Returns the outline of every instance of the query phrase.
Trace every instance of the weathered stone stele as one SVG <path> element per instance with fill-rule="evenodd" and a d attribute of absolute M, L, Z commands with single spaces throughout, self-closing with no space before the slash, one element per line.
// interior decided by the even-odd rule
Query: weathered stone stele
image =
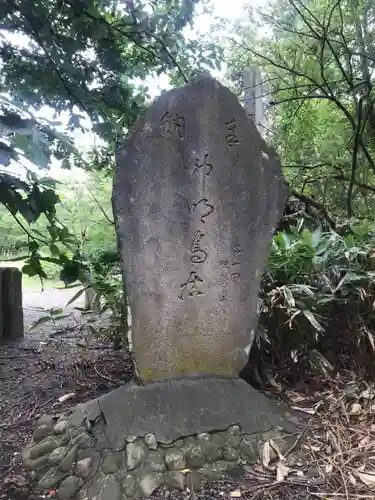
<path fill-rule="evenodd" d="M 283 210 L 286 192 L 277 156 L 264 142 L 254 124 L 250 122 L 234 94 L 211 77 L 202 77 L 185 87 L 165 93 L 154 102 L 139 121 L 118 154 L 113 199 L 118 236 L 124 267 L 124 275 L 132 313 L 132 341 L 139 377 L 146 382 L 161 379 L 191 376 L 236 376 L 246 363 L 257 319 L 256 311 L 261 274 L 267 258 L 269 242 L 275 225 Z"/>

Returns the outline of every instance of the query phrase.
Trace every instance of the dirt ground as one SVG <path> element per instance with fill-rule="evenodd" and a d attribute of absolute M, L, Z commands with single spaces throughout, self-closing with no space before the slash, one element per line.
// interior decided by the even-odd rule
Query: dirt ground
<path fill-rule="evenodd" d="M 126 352 L 113 350 L 111 346 L 90 335 L 90 325 L 97 327 L 104 320 L 84 315 L 70 307 L 70 316 L 57 324 L 45 323 L 30 331 L 30 325 L 45 314 L 44 308 L 63 307 L 76 290 L 24 290 L 24 310 L 25 338 L 0 347 L 0 500 L 40 500 L 44 497 L 33 495 L 31 482 L 20 463 L 22 449 L 30 440 L 37 419 L 44 414 L 58 412 L 98 396 L 130 381 L 133 377 L 132 363 Z M 299 411 L 305 428 L 286 457 L 277 455 L 277 460 L 270 462 L 270 444 L 265 445 L 257 464 L 239 475 L 233 474 L 211 484 L 205 483 L 200 490 L 170 491 L 159 490 L 153 494 L 152 499 L 187 500 L 239 499 L 296 500 L 319 498 L 329 500 L 366 498 L 375 500 L 375 388 L 365 383 L 352 374 L 336 374 L 328 379 L 317 379 L 298 391 L 282 387 L 278 380 L 273 380 L 273 396 L 282 394 L 294 410 Z"/>
<path fill-rule="evenodd" d="M 94 398 L 127 382 L 132 378 L 132 366 L 127 354 L 121 351 L 114 351 L 110 346 L 90 337 L 87 326 L 91 324 L 95 326 L 98 322 L 93 318 L 84 317 L 79 311 L 74 311 L 72 307 L 68 308 L 71 316 L 58 322 L 54 326 L 51 322 L 42 324 L 30 332 L 29 326 L 39 318 L 46 315 L 44 309 L 63 308 L 76 290 L 65 290 L 47 289 L 42 293 L 37 289 L 25 289 L 23 295 L 25 334 L 23 339 L 0 346 L 0 499 L 15 500 L 32 498 L 28 488 L 28 481 L 24 472 L 20 466 L 20 451 L 30 439 L 36 419 L 49 412 L 56 412 Z M 75 305 L 82 306 L 78 301 Z"/>

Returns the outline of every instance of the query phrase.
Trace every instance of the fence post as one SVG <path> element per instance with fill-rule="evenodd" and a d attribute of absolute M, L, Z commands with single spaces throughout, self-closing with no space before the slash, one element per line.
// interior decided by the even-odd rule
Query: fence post
<path fill-rule="evenodd" d="M 264 136 L 266 131 L 265 124 L 265 117 L 263 97 L 266 90 L 266 86 L 262 80 L 260 69 L 254 66 L 252 67 L 244 68 L 243 75 L 245 109 L 249 117 L 255 124 L 262 136 Z"/>
<path fill-rule="evenodd" d="M 0 268 L 0 329 L 0 341 L 13 340 L 24 336 L 22 296 L 22 272 L 16 268 Z"/>

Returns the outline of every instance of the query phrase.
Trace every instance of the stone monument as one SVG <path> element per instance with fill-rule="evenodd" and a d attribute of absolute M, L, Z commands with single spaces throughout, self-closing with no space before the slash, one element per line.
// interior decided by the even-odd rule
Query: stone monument
<path fill-rule="evenodd" d="M 158 99 L 139 123 L 119 155 L 114 190 L 114 209 L 132 315 L 132 340 L 140 378 L 146 382 L 189 375 L 237 376 L 246 361 L 252 339 L 251 333 L 256 324 L 256 309 L 260 279 L 268 254 L 267 250 L 274 227 L 284 208 L 285 189 L 277 159 L 261 138 L 254 124 L 247 119 L 244 110 L 230 91 L 211 78 L 204 78 L 184 89 L 168 92 Z"/>
<path fill-rule="evenodd" d="M 58 500 L 122 500 L 149 497 L 158 487 L 183 488 L 205 476 L 220 476 L 224 471 L 256 460 L 263 442 L 273 438 L 281 449 L 286 443 L 285 432 L 295 433 L 295 423 L 286 408 L 260 394 L 237 376 L 248 360 L 257 320 L 257 299 L 262 269 L 266 262 L 272 231 L 283 209 L 286 192 L 277 156 L 265 143 L 232 93 L 215 80 L 203 77 L 180 89 L 167 92 L 157 99 L 139 120 L 118 154 L 113 198 L 117 232 L 132 315 L 132 344 L 139 383 L 130 383 L 64 414 L 44 416 L 38 423 L 31 443 L 23 453 L 24 465 L 33 471 L 38 490 L 56 489 Z"/>

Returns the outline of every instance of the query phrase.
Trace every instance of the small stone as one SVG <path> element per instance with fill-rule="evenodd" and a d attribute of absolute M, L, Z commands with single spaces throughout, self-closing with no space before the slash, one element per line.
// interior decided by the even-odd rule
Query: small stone
<path fill-rule="evenodd" d="M 49 454 L 48 460 L 51 465 L 57 465 L 65 456 L 67 452 L 67 447 L 58 447 Z"/>
<path fill-rule="evenodd" d="M 239 458 L 239 451 L 235 448 L 230 446 L 226 446 L 224 447 L 223 448 L 223 459 L 227 461 L 237 461 Z"/>
<path fill-rule="evenodd" d="M 46 438 L 46 439 L 37 444 L 30 448 L 29 453 L 30 451 L 30 458 L 35 459 L 47 454 L 49 454 L 55 449 L 59 446 L 59 442 L 53 439 Z"/>
<path fill-rule="evenodd" d="M 239 425 L 234 425 L 228 428 L 228 433 L 232 435 L 237 435 L 241 433 L 241 429 Z"/>
<path fill-rule="evenodd" d="M 130 474 L 127 474 L 122 480 L 122 487 L 124 492 L 127 497 L 132 498 L 133 498 L 136 489 L 137 481 L 136 477 Z"/>
<path fill-rule="evenodd" d="M 201 478 L 200 474 L 195 471 L 192 471 L 186 474 L 186 481 L 185 479 L 186 487 L 191 491 L 200 491 L 201 489 Z"/>
<path fill-rule="evenodd" d="M 110 476 L 106 476 L 99 481 L 98 480 L 98 484 L 99 494 L 95 498 L 95 500 L 121 500 L 122 497 L 120 485 L 115 476 L 111 475 Z"/>
<path fill-rule="evenodd" d="M 143 496 L 147 498 L 162 484 L 163 480 L 163 474 L 156 472 L 145 472 L 140 474 L 138 484 L 140 489 Z"/>
<path fill-rule="evenodd" d="M 263 432 L 260 436 L 260 440 L 264 442 L 268 441 L 272 439 L 278 438 L 282 436 L 281 430 L 277 428 L 273 428 L 265 432 Z"/>
<path fill-rule="evenodd" d="M 58 500 L 71 500 L 75 495 L 79 489 L 81 485 L 81 480 L 77 477 L 73 476 L 69 476 L 63 480 L 58 490 L 57 495 Z"/>
<path fill-rule="evenodd" d="M 197 435 L 197 439 L 200 441 L 210 441 L 211 439 L 211 437 L 209 433 L 201 433 Z"/>
<path fill-rule="evenodd" d="M 34 475 L 34 470 L 36 470 L 40 468 L 45 466 L 48 462 L 48 455 L 46 455 L 33 459 L 30 456 L 30 450 L 24 450 L 22 453 L 22 462 L 23 466 L 27 469 L 31 469 L 31 470 L 30 474 Z"/>
<path fill-rule="evenodd" d="M 166 470 L 166 466 L 163 454 L 157 451 L 150 451 L 150 452 L 145 462 L 145 466 L 152 470 L 150 471 L 157 472 L 163 472 Z"/>
<path fill-rule="evenodd" d="M 92 437 L 88 434 L 85 432 L 81 432 L 72 439 L 71 444 L 73 446 L 77 444 L 79 445 L 79 448 L 87 448 L 91 446 L 93 442 Z"/>
<path fill-rule="evenodd" d="M 211 464 L 206 464 L 201 468 L 197 471 L 208 478 L 213 480 L 221 478 L 226 471 L 231 467 L 233 467 L 233 463 L 231 462 L 219 461 L 218 462 Z"/>
<path fill-rule="evenodd" d="M 223 455 L 222 448 L 217 445 L 217 444 L 213 442 L 209 442 L 204 444 L 204 447 L 203 447 L 206 459 L 206 462 L 211 463 L 213 463 L 223 458 Z"/>
<path fill-rule="evenodd" d="M 259 457 L 259 453 L 257 445 L 257 440 L 255 436 L 248 435 L 250 436 L 243 437 L 241 441 L 239 449 L 241 458 L 249 464 L 255 463 Z"/>
<path fill-rule="evenodd" d="M 158 445 L 157 442 L 156 438 L 153 434 L 149 433 L 150 434 L 146 434 L 146 435 L 144 438 L 146 444 L 150 450 L 156 450 Z"/>
<path fill-rule="evenodd" d="M 90 476 L 91 469 L 92 463 L 92 459 L 91 457 L 87 457 L 76 462 L 76 474 L 77 476 L 85 478 Z"/>
<path fill-rule="evenodd" d="M 187 465 L 192 468 L 196 469 L 202 467 L 205 462 L 205 455 L 202 447 L 198 442 L 193 441 L 188 443 L 184 446 L 185 450 L 185 456 L 187 461 Z"/>
<path fill-rule="evenodd" d="M 178 488 L 182 490 L 184 490 L 186 485 L 186 479 L 185 475 L 181 472 L 177 471 L 169 471 L 164 474 L 164 481 L 167 486 L 171 488 Z"/>
<path fill-rule="evenodd" d="M 95 443 L 95 447 L 97 451 L 102 451 L 105 449 L 109 449 L 110 447 L 110 443 L 107 437 L 102 433 L 95 435 L 96 440 Z"/>
<path fill-rule="evenodd" d="M 57 423 L 56 424 L 53 429 L 54 434 L 59 435 L 65 433 L 67 426 L 67 422 L 68 421 L 64 420 Z"/>
<path fill-rule="evenodd" d="M 60 470 L 67 472 L 71 470 L 75 461 L 78 449 L 78 445 L 74 445 L 68 452 L 59 465 Z"/>
<path fill-rule="evenodd" d="M 217 433 L 211 435 L 211 441 L 217 445 L 217 446 L 221 447 L 225 445 L 226 444 L 226 440 L 221 434 Z"/>
<path fill-rule="evenodd" d="M 39 491 L 43 491 L 51 489 L 58 485 L 62 480 L 66 478 L 68 474 L 63 472 L 58 469 L 52 469 L 47 472 L 40 480 L 36 488 Z"/>
<path fill-rule="evenodd" d="M 169 448 L 171 449 L 166 449 L 165 456 L 165 461 L 168 469 L 175 470 L 185 469 L 186 467 L 186 462 L 184 453 L 181 449 Z"/>
<path fill-rule="evenodd" d="M 133 470 L 139 466 L 143 460 L 147 457 L 148 453 L 148 449 L 144 443 L 140 441 L 132 442 L 127 445 L 126 450 L 126 462 L 128 470 Z"/>
<path fill-rule="evenodd" d="M 52 428 L 55 425 L 56 419 L 54 416 L 50 415 L 43 415 L 38 419 L 37 424 L 38 427 L 44 425 L 46 425 Z"/>
<path fill-rule="evenodd" d="M 113 452 L 109 452 L 104 455 L 102 463 L 102 471 L 106 474 L 113 474 L 117 472 L 120 468 L 122 464 L 121 455 L 117 453 Z"/>
<path fill-rule="evenodd" d="M 227 471 L 227 475 L 231 478 L 237 480 L 239 480 L 245 477 L 246 475 L 246 471 L 242 465 L 237 464 L 233 464 L 233 466 L 228 468 Z"/>
<path fill-rule="evenodd" d="M 226 433 L 225 436 L 226 441 L 226 445 L 228 445 L 234 447 L 239 447 L 241 440 L 241 435 L 239 434 L 232 434 Z"/>
<path fill-rule="evenodd" d="M 40 441 L 46 437 L 52 434 L 53 428 L 54 427 L 44 424 L 37 427 L 33 434 L 33 439 L 36 443 Z"/>
<path fill-rule="evenodd" d="M 88 448 L 86 449 L 79 449 L 77 455 L 76 459 L 77 461 L 77 466 L 79 461 L 83 460 L 88 458 L 91 459 L 90 472 L 90 476 L 91 476 L 97 473 L 99 466 L 101 458 L 101 457 L 100 453 L 93 448 Z M 77 472 L 76 475 L 80 475 Z"/>

